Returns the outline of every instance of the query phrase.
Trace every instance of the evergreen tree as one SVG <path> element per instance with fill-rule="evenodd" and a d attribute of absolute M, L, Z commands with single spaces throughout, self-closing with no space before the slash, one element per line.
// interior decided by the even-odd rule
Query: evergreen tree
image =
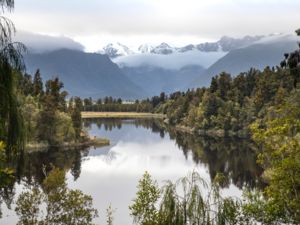
<path fill-rule="evenodd" d="M 33 83 L 33 95 L 36 96 L 42 96 L 44 93 L 43 88 L 43 84 L 42 79 L 40 74 L 40 70 L 38 69 L 35 74 L 34 76 Z"/>
<path fill-rule="evenodd" d="M 33 89 L 32 76 L 26 73 L 22 76 L 23 75 L 18 76 L 20 77 L 19 80 L 19 87 L 18 87 L 22 92 L 25 96 L 32 95 L 33 95 Z"/>
<path fill-rule="evenodd" d="M 156 208 L 155 205 L 158 200 L 160 196 L 160 192 L 158 187 L 155 181 L 152 180 L 151 177 L 148 172 L 145 172 L 142 179 L 139 181 L 138 188 L 137 196 L 133 203 L 129 208 L 136 224 L 145 225 L 158 225 L 158 213 Z"/>

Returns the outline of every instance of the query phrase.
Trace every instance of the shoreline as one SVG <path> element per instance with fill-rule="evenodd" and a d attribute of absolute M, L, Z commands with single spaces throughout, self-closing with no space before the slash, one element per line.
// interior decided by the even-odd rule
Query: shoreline
<path fill-rule="evenodd" d="M 227 132 L 221 129 L 196 130 L 193 128 L 192 128 L 185 126 L 179 125 L 175 125 L 174 127 L 177 131 L 190 134 L 195 134 L 201 136 L 216 137 L 220 138 L 224 138 L 228 137 L 235 138 L 246 139 L 251 138 L 251 134 L 250 136 L 248 130 L 239 130 L 235 132 L 230 130 L 228 131 Z"/>
<path fill-rule="evenodd" d="M 73 149 L 87 147 L 98 147 L 109 146 L 110 144 L 110 140 L 105 138 L 88 138 L 90 139 L 83 142 L 68 142 L 62 143 L 58 145 L 50 145 L 46 143 L 28 143 L 25 147 L 25 149 L 28 153 L 41 151 L 45 151 L 52 147 L 54 148 L 69 149 Z"/>
<path fill-rule="evenodd" d="M 164 114 L 146 113 L 128 112 L 81 112 L 81 114 L 83 119 L 94 118 L 120 118 L 124 119 L 137 118 L 160 118 L 162 119 L 166 117 Z"/>

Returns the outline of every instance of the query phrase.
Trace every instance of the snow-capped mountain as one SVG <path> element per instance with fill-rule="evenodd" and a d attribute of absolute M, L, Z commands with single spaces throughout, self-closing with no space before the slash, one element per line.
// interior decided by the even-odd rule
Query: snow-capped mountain
<path fill-rule="evenodd" d="M 151 53 L 151 52 L 154 48 L 152 45 L 148 44 L 143 44 L 138 47 L 138 52 L 141 53 Z"/>
<path fill-rule="evenodd" d="M 176 48 L 171 47 L 171 46 L 164 42 L 162 43 L 151 50 L 151 53 L 158 54 L 166 55 L 171 54 L 175 52 L 176 52 Z"/>
<path fill-rule="evenodd" d="M 219 51 L 226 52 L 250 45 L 264 37 L 265 36 L 246 36 L 242 38 L 232 38 L 227 36 L 223 36 L 219 41 L 215 42 L 207 42 L 196 45 L 188 45 L 184 47 L 178 49 L 179 52 L 183 52 L 190 51 L 196 49 L 202 52 L 215 52 Z"/>
<path fill-rule="evenodd" d="M 184 53 L 184 52 L 191 51 L 197 49 L 195 45 L 190 44 L 183 47 L 179 48 L 177 48 L 178 53 L 179 52 Z"/>
<path fill-rule="evenodd" d="M 126 56 L 130 55 L 135 54 L 135 52 L 131 50 L 131 49 L 124 45 L 118 42 L 119 43 L 111 43 L 106 45 L 103 49 L 99 51 L 100 53 L 108 55 L 111 58 L 115 58 L 121 56 Z"/>
<path fill-rule="evenodd" d="M 165 42 L 163 42 L 157 46 L 153 46 L 149 44 L 141 44 L 138 48 L 134 50 L 120 43 L 110 44 L 106 45 L 99 53 L 106 54 L 111 58 L 116 58 L 120 56 L 126 56 L 144 54 L 168 55 L 176 53 L 184 53 L 192 51 L 209 52 L 227 52 L 244 47 L 245 47 L 254 43 L 260 40 L 265 36 L 246 36 L 242 38 L 232 38 L 227 36 L 223 36 L 219 41 L 213 42 L 207 42 L 194 45 L 195 44 L 190 44 L 183 47 L 173 47 Z"/>

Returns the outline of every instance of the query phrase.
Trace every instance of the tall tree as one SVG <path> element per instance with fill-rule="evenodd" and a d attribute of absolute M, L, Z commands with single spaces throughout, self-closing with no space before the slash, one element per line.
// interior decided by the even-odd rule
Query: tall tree
<path fill-rule="evenodd" d="M 44 92 L 43 91 L 43 84 L 39 68 L 34 75 L 33 84 L 33 95 L 36 96 L 42 96 Z"/>
<path fill-rule="evenodd" d="M 2 16 L 1 15 L 4 11 L 13 9 L 14 5 L 14 0 L 0 0 L 0 25 L 1 30 L 0 37 L 0 139 L 7 141 L 7 154 L 9 154 L 12 147 L 18 145 L 18 146 L 22 145 L 23 141 L 23 137 L 22 120 L 21 116 L 19 112 L 18 105 L 16 97 L 15 90 L 16 85 L 14 77 L 15 75 L 14 71 L 24 69 L 24 64 L 23 62 L 22 53 L 25 49 L 24 45 L 20 43 L 13 43 L 12 38 L 15 32 L 15 28 L 13 23 L 8 19 Z"/>
<path fill-rule="evenodd" d="M 155 206 L 160 196 L 160 191 L 155 181 L 153 181 L 149 173 L 145 172 L 142 179 L 139 182 L 137 196 L 133 203 L 129 208 L 136 224 L 145 225 L 154 225 L 158 224 L 158 212 Z"/>

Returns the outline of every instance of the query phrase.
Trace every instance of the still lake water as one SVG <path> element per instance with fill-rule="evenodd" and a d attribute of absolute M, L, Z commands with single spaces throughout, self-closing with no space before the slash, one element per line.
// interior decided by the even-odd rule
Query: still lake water
<path fill-rule="evenodd" d="M 150 119 L 144 120 L 98 119 L 96 120 L 85 120 L 84 125 L 89 132 L 91 136 L 104 137 L 111 140 L 110 146 L 71 151 L 52 150 L 45 153 L 35 153 L 25 157 L 23 168 L 19 171 L 20 183 L 15 188 L 16 197 L 25 183 L 34 182 L 41 183 L 44 178 L 41 168 L 43 164 L 48 168 L 51 164 L 68 170 L 67 177 L 69 188 L 79 189 L 93 197 L 94 207 L 99 210 L 99 218 L 94 221 L 98 224 L 105 224 L 105 209 L 111 204 L 115 211 L 114 216 L 116 225 L 132 225 L 132 219 L 129 215 L 128 207 L 134 198 L 137 190 L 137 185 L 144 172 L 148 171 L 161 187 L 167 179 L 174 181 L 195 169 L 208 183 L 219 172 L 223 173 L 229 178 L 229 183 L 222 191 L 223 195 L 240 197 L 244 186 L 251 187 L 258 185 L 258 178 L 261 171 L 256 165 L 251 142 L 242 140 L 202 138 L 180 133 L 168 128 L 162 128 L 160 121 Z M 0 220 L 0 224 L 16 224 L 16 218 L 13 211 L 6 210 L 3 203 L 3 219 Z"/>

